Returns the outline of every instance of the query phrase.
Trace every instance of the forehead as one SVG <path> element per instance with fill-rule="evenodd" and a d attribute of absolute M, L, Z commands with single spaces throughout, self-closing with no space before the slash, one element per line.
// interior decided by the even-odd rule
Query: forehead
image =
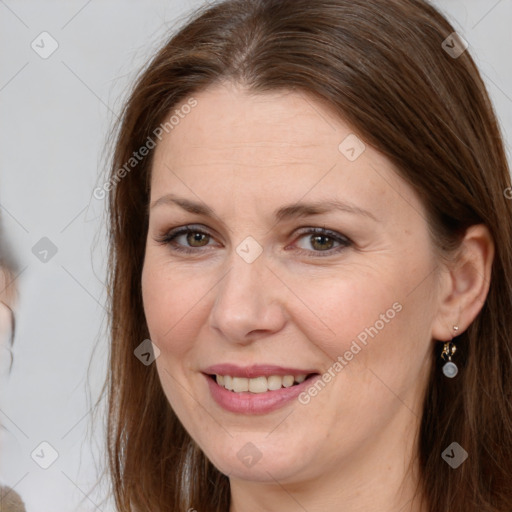
<path fill-rule="evenodd" d="M 157 146 L 152 173 L 151 199 L 155 201 L 156 196 L 178 190 L 189 197 L 210 198 L 221 207 L 228 195 L 232 203 L 276 208 L 284 202 L 297 201 L 303 197 L 313 201 L 327 197 L 354 202 L 384 220 L 404 216 L 410 219 L 410 211 L 414 210 L 421 215 L 422 207 L 413 191 L 398 175 L 389 161 L 373 148 L 356 138 L 352 128 L 325 106 L 303 92 L 293 91 L 280 91 L 255 94 L 231 83 L 222 83 L 193 95 L 196 104 L 193 108 L 180 110 L 189 98 L 173 109 L 173 113 L 180 114 L 179 121 L 162 139 Z M 355 159 L 348 149 L 356 151 Z"/>
<path fill-rule="evenodd" d="M 256 94 L 232 83 L 221 83 L 193 96 L 198 103 L 164 138 L 170 143 L 175 157 L 183 163 L 195 162 L 207 156 L 244 156 L 244 161 L 240 165 L 247 165 L 246 157 L 255 157 L 254 163 L 270 164 L 289 161 L 295 157 L 317 161 L 320 152 L 328 151 L 332 158 L 338 156 L 338 139 L 345 132 L 349 133 L 349 128 L 345 126 L 323 107 L 314 104 L 312 98 L 308 98 L 305 93 L 294 91 L 277 91 Z M 165 151 L 166 143 L 159 145 L 157 152 Z M 236 164 L 236 158 L 230 161 Z"/>

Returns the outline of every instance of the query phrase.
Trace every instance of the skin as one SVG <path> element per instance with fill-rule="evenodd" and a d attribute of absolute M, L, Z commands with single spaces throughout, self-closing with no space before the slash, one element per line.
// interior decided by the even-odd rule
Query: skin
<path fill-rule="evenodd" d="M 298 92 L 249 93 L 243 87 L 224 82 L 195 95 L 198 103 L 156 147 L 151 182 L 151 205 L 168 193 L 208 205 L 216 212 L 212 218 L 187 212 L 175 204 L 164 203 L 151 207 L 142 282 L 144 307 L 151 338 L 162 352 L 155 362 L 164 392 L 184 427 L 216 467 L 230 478 L 232 496 L 230 512 L 277 511 L 323 511 L 365 512 L 423 511 L 421 493 L 412 501 L 416 479 L 415 446 L 433 344 L 453 338 L 453 324 L 462 333 L 478 313 L 487 293 L 494 247 L 487 228 L 478 225 L 469 229 L 456 264 L 445 266 L 437 256 L 427 230 L 424 207 L 412 188 L 401 179 L 389 161 L 369 145 L 355 161 L 349 161 L 337 147 L 353 130 L 314 99 Z M 397 302 L 403 307 L 306 406 L 295 400 L 278 410 L 264 415 L 245 415 L 225 411 L 212 400 L 202 369 L 213 364 L 227 362 L 243 365 L 265 363 L 327 372 L 363 330 L 370 327 Z M 277 208 L 300 201 L 319 201 L 335 198 L 367 210 L 376 218 L 339 211 L 275 222 L 272 214 Z M 211 235 L 198 240 L 181 234 L 173 243 L 196 252 L 184 254 L 156 241 L 172 228 L 192 224 Z M 264 250 L 256 260 L 248 264 L 235 250 L 248 235 L 254 238 Z M 325 227 L 352 241 L 346 247 L 332 238 L 316 240 L 314 233 L 298 233 L 299 228 Z M 241 463 L 236 453 L 249 442 L 256 446 L 262 458 L 250 468 Z"/>
<path fill-rule="evenodd" d="M 9 346 L 12 327 L 12 310 L 15 300 L 15 291 L 13 288 L 11 272 L 4 268 L 0 267 L 0 376 L 4 376 L 8 373 L 12 361 L 12 357 Z"/>

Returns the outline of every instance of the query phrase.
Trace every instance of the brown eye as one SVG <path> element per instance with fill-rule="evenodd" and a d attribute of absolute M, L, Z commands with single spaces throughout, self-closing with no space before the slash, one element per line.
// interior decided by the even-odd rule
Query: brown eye
<path fill-rule="evenodd" d="M 169 246 L 174 251 L 188 253 L 200 252 L 200 249 L 209 245 L 208 243 L 212 237 L 207 233 L 200 230 L 185 226 L 180 228 L 173 229 L 154 239 L 160 244 Z"/>
<path fill-rule="evenodd" d="M 193 247 L 201 247 L 208 244 L 209 235 L 206 234 L 201 232 L 195 231 L 189 231 L 186 236 L 187 243 L 188 243 Z M 202 243 L 206 240 L 206 244 Z"/>
<path fill-rule="evenodd" d="M 320 250 L 327 250 L 331 249 L 334 242 L 334 241 L 331 237 L 324 235 L 315 235 L 310 237 L 312 247 L 313 247 Z"/>
<path fill-rule="evenodd" d="M 346 237 L 336 232 L 322 228 L 312 228 L 301 232 L 303 236 L 299 236 L 299 240 L 306 240 L 308 247 L 300 246 L 299 252 L 315 256 L 328 256 L 339 252 L 352 245 L 352 241 Z"/>

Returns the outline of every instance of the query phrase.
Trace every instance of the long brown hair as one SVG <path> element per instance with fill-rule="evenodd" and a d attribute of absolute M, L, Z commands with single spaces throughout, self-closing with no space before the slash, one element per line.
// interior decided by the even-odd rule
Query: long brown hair
<path fill-rule="evenodd" d="M 511 512 L 512 506 L 512 208 L 506 192 L 511 182 L 499 126 L 482 79 L 468 51 L 454 56 L 443 43 L 455 30 L 439 12 L 424 0 L 228 0 L 197 10 L 156 54 L 139 76 L 124 109 L 116 137 L 110 173 L 108 204 L 110 253 L 108 278 L 111 346 L 108 392 L 108 462 L 116 504 L 122 512 L 149 510 L 154 512 L 195 510 L 226 512 L 229 508 L 229 479 L 214 467 L 183 428 L 164 395 L 154 364 L 145 367 L 134 355 L 134 349 L 149 336 L 142 303 L 141 279 L 148 223 L 149 188 L 153 150 L 129 169 L 125 165 L 149 139 L 175 106 L 222 79 L 241 83 L 250 91 L 294 90 L 310 94 L 345 120 L 362 139 L 387 157 L 422 200 L 428 213 L 428 224 L 434 248 L 443 256 L 458 247 L 467 227 L 481 222 L 489 228 L 496 246 L 489 293 L 478 316 L 459 338 L 459 377 L 446 380 L 440 369 L 440 343 L 435 343 L 418 442 L 421 479 L 430 512 Z M 470 458 L 455 471 L 440 455 L 455 440 L 468 452 Z"/>

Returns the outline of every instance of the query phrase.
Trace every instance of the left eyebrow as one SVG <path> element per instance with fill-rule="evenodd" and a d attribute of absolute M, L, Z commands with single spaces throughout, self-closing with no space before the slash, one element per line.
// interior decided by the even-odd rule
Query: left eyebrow
<path fill-rule="evenodd" d="M 365 216 L 377 222 L 378 222 L 377 218 L 369 211 L 348 203 L 337 200 L 325 200 L 327 201 L 322 201 L 306 203 L 298 203 L 285 206 L 275 211 L 275 218 L 279 221 L 290 218 L 294 218 L 312 216 L 329 212 L 335 210 L 341 211 L 352 214 Z"/>
<path fill-rule="evenodd" d="M 336 200 L 321 201 L 305 203 L 297 203 L 284 206 L 278 209 L 274 212 L 274 216 L 277 221 L 282 221 L 286 219 L 312 216 L 330 212 L 335 210 L 357 215 L 365 216 L 378 223 L 378 220 L 372 213 L 353 204 Z M 178 197 L 173 194 L 167 194 L 152 202 L 150 206 L 151 209 L 163 204 L 171 205 L 174 204 L 191 213 L 211 217 L 216 217 L 214 210 L 205 204 L 193 201 L 189 199 Z"/>

